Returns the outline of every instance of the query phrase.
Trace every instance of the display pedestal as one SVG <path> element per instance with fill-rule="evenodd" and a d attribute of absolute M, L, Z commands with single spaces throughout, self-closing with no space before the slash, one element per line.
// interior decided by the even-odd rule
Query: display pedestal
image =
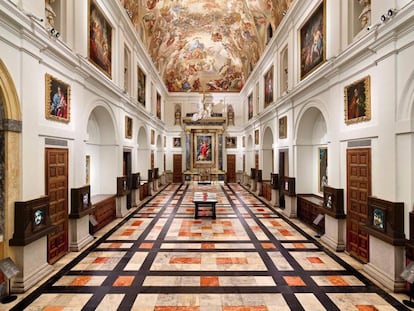
<path fill-rule="evenodd" d="M 116 217 L 121 218 L 122 218 L 128 214 L 127 203 L 127 197 L 125 196 L 120 196 L 116 198 Z"/>
<path fill-rule="evenodd" d="M 251 188 L 250 188 L 252 192 L 256 192 L 257 188 L 257 181 L 255 179 L 251 179 L 250 182 L 250 184 Z"/>
<path fill-rule="evenodd" d="M 140 201 L 140 189 L 138 188 L 136 189 L 132 189 L 131 191 L 131 195 L 132 205 L 135 206 L 135 207 L 139 205 Z"/>
<path fill-rule="evenodd" d="M 70 251 L 79 251 L 94 239 L 89 233 L 89 214 L 88 214 L 80 218 L 73 218 L 69 220 L 70 232 L 70 238 L 69 247 Z"/>
<path fill-rule="evenodd" d="M 262 189 L 262 182 L 256 182 L 256 189 L 255 194 L 259 196 L 261 196 L 263 192 Z"/>
<path fill-rule="evenodd" d="M 282 210 L 282 213 L 286 216 L 290 218 L 295 218 L 297 215 L 297 197 L 295 196 L 289 196 L 285 195 L 285 209 Z"/>
<path fill-rule="evenodd" d="M 49 276 L 53 270 L 52 266 L 47 263 L 47 236 L 43 236 L 37 240 L 24 246 L 15 246 L 14 249 L 15 256 L 14 260 L 20 271 L 13 280 L 11 288 L 13 293 L 21 293 L 25 292 L 44 278 Z"/>
<path fill-rule="evenodd" d="M 279 205 L 279 190 L 277 189 L 271 189 L 272 193 L 271 206 L 276 207 L 280 206 Z"/>
<path fill-rule="evenodd" d="M 329 214 L 325 214 L 325 232 L 321 239 L 328 247 L 335 251 L 339 252 L 343 252 L 345 249 L 346 224 L 346 219 L 338 219 L 331 216 Z"/>
<path fill-rule="evenodd" d="M 400 276 L 404 268 L 404 245 L 393 245 L 383 241 L 371 235 L 369 237 L 369 246 L 370 262 L 363 266 L 363 270 L 369 275 L 389 290 L 393 292 L 404 292 L 406 283 Z M 385 253 L 387 257 L 383 257 Z"/>
<path fill-rule="evenodd" d="M 157 192 L 159 188 L 159 179 L 155 179 L 154 181 L 153 179 L 153 188 L 154 192 Z"/>

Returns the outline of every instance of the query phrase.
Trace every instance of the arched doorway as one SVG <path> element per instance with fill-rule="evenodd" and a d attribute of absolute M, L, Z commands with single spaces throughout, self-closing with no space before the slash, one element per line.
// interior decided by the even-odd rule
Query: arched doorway
<path fill-rule="evenodd" d="M 118 166 L 113 164 L 118 158 L 118 150 L 116 142 L 116 133 L 113 119 L 108 109 L 103 106 L 97 106 L 92 111 L 88 119 L 87 128 L 88 139 L 85 143 L 86 158 L 89 163 L 90 176 L 89 177 L 89 183 L 91 187 L 91 195 L 102 194 L 112 194 L 116 193 L 116 178 L 118 174 Z"/>
<path fill-rule="evenodd" d="M 298 123 L 297 130 L 297 134 L 295 150 L 296 158 L 296 189 L 297 193 L 308 193 L 319 194 L 323 193 L 322 184 L 327 182 L 328 149 L 327 140 L 327 127 L 325 119 L 321 111 L 315 107 L 310 107 L 303 113 Z"/>
<path fill-rule="evenodd" d="M 274 141 L 272 129 L 270 127 L 266 127 L 264 131 L 262 146 L 263 163 L 262 164 L 262 175 L 264 180 L 270 179 L 270 175 L 274 170 L 274 160 L 273 141 Z"/>
<path fill-rule="evenodd" d="M 22 127 L 21 118 L 20 104 L 14 83 L 10 74 L 4 63 L 0 59 L 0 138 L 1 142 L 0 157 L 0 172 L 1 176 L 0 181 L 0 260 L 9 257 L 15 258 L 9 246 L 8 242 L 12 237 L 14 230 L 13 226 L 14 222 L 14 202 L 18 201 L 21 197 L 20 188 L 20 135 Z M 0 272 L 0 284 L 3 278 Z"/>
<path fill-rule="evenodd" d="M 137 168 L 141 175 L 143 180 L 148 179 L 148 174 L 150 155 L 149 145 L 148 134 L 145 128 L 143 126 L 139 128 L 137 137 L 138 141 L 137 162 Z"/>

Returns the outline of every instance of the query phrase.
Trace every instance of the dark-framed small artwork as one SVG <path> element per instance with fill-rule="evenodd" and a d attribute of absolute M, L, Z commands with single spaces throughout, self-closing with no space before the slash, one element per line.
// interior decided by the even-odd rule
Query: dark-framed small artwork
<path fill-rule="evenodd" d="M 248 120 L 250 120 L 253 116 L 253 93 L 250 93 L 248 96 Z"/>
<path fill-rule="evenodd" d="M 255 145 L 258 145 L 259 143 L 259 130 L 257 130 L 259 129 L 255 130 L 254 135 L 255 133 Z"/>
<path fill-rule="evenodd" d="M 155 143 L 155 130 L 151 129 L 151 145 L 154 145 Z"/>
<path fill-rule="evenodd" d="M 45 115 L 47 119 L 52 120 L 59 121 L 67 123 L 70 121 L 70 85 L 54 77 L 49 74 L 45 74 Z"/>
<path fill-rule="evenodd" d="M 132 138 L 133 128 L 133 121 L 131 117 L 125 116 L 125 138 L 131 139 Z"/>
<path fill-rule="evenodd" d="M 94 0 L 89 0 L 89 27 L 88 56 L 89 60 L 103 72 L 108 76 L 111 77 L 112 60 L 112 27 L 108 20 L 102 12 Z"/>
<path fill-rule="evenodd" d="M 90 183 L 90 170 L 91 166 L 90 159 L 90 155 L 86 155 L 85 160 L 85 182 L 88 186 Z"/>
<path fill-rule="evenodd" d="M 236 148 L 237 146 L 237 137 L 229 136 L 227 136 L 226 139 L 226 148 Z"/>
<path fill-rule="evenodd" d="M 138 101 L 141 105 L 145 107 L 146 101 L 146 76 L 144 72 L 138 64 L 137 69 L 138 80 L 137 91 L 137 97 Z"/>
<path fill-rule="evenodd" d="M 273 64 L 266 73 L 264 77 L 264 83 L 265 87 L 264 92 L 265 97 L 264 102 L 264 108 L 265 108 L 270 105 L 273 101 L 273 89 L 274 91 L 273 82 Z"/>
<path fill-rule="evenodd" d="M 360 79 L 349 85 L 344 88 L 344 103 L 345 119 L 345 123 L 348 124 L 364 121 L 369 121 L 371 118 L 370 88 L 370 76 L 367 76 L 361 79 Z"/>
<path fill-rule="evenodd" d="M 166 148 L 166 143 L 167 139 L 165 135 L 164 137 L 164 148 Z"/>
<path fill-rule="evenodd" d="M 173 140 L 173 147 L 180 148 L 181 146 L 181 137 L 174 137 Z"/>
<path fill-rule="evenodd" d="M 246 145 L 245 142 L 245 136 L 243 136 L 242 139 L 242 146 L 244 149 Z"/>
<path fill-rule="evenodd" d="M 279 139 L 286 139 L 287 137 L 287 116 L 282 116 L 284 117 L 279 118 Z"/>
<path fill-rule="evenodd" d="M 386 213 L 386 209 L 381 207 L 374 207 L 372 211 L 373 215 L 372 216 L 372 226 L 377 229 L 385 232 L 386 230 L 385 225 Z"/>
<path fill-rule="evenodd" d="M 156 98 L 156 114 L 157 118 L 161 120 L 161 96 L 157 91 Z"/>
<path fill-rule="evenodd" d="M 302 80 L 305 77 L 318 67 L 324 62 L 326 57 L 325 52 L 326 48 L 325 11 L 325 0 L 323 0 L 300 29 L 300 57 L 301 61 L 300 76 Z"/>
<path fill-rule="evenodd" d="M 324 187 L 328 185 L 328 177 L 327 173 L 328 157 L 328 149 L 325 147 L 321 147 L 319 148 L 318 149 L 319 158 L 318 165 L 319 169 L 318 180 L 318 188 L 319 192 L 323 192 L 324 188 Z"/>

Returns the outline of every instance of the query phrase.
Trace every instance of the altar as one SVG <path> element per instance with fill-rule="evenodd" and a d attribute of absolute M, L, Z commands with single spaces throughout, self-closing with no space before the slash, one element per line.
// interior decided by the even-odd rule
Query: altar
<path fill-rule="evenodd" d="M 205 118 L 195 120 L 190 112 L 183 118 L 183 122 L 185 134 L 185 157 L 186 169 L 183 174 L 184 176 L 184 181 L 225 181 L 225 173 L 223 170 L 223 157 L 224 139 L 223 134 L 226 127 L 226 118 L 220 113 L 213 113 L 209 116 Z"/>

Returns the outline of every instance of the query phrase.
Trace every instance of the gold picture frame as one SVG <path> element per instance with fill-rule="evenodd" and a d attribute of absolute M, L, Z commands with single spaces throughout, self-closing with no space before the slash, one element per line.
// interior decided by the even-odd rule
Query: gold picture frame
<path fill-rule="evenodd" d="M 154 145 L 155 143 L 155 130 L 151 129 L 151 145 Z"/>
<path fill-rule="evenodd" d="M 259 129 L 255 130 L 254 134 L 255 140 L 255 145 L 258 145 L 259 143 L 259 130 L 257 130 Z"/>
<path fill-rule="evenodd" d="M 273 64 L 266 73 L 264 77 L 264 85 L 265 83 L 264 90 L 264 97 L 265 95 L 264 104 L 264 108 L 265 108 L 271 104 L 273 102 L 274 98 L 274 94 L 273 89 L 274 89 L 273 82 L 273 73 L 274 69 Z"/>
<path fill-rule="evenodd" d="M 214 134 L 209 133 L 194 134 L 194 161 L 195 165 L 200 164 L 210 164 L 214 163 L 215 140 Z"/>
<path fill-rule="evenodd" d="M 344 109 L 345 123 L 348 124 L 371 120 L 371 111 L 370 88 L 370 76 L 367 76 L 361 79 L 360 79 L 349 85 L 344 88 Z"/>
<path fill-rule="evenodd" d="M 45 74 L 45 115 L 46 119 L 68 123 L 70 120 L 70 85 L 54 77 L 49 74 Z"/>
<path fill-rule="evenodd" d="M 278 123 L 279 121 L 279 139 L 286 139 L 287 137 L 287 116 L 282 116 L 284 117 L 279 118 Z"/>
<path fill-rule="evenodd" d="M 300 79 L 304 78 L 325 62 L 326 56 L 326 35 L 325 0 L 323 0 L 320 4 L 310 16 L 300 30 Z"/>
<path fill-rule="evenodd" d="M 133 128 L 133 119 L 127 116 L 125 116 L 125 138 L 131 139 L 132 138 Z"/>
<path fill-rule="evenodd" d="M 91 62 L 99 69 L 109 77 L 111 78 L 112 62 L 112 27 L 108 20 L 97 5 L 94 0 L 89 0 L 89 23 L 88 57 Z"/>
<path fill-rule="evenodd" d="M 226 145 L 225 145 L 227 149 L 237 148 L 237 137 L 229 136 L 227 136 L 226 139 Z"/>

